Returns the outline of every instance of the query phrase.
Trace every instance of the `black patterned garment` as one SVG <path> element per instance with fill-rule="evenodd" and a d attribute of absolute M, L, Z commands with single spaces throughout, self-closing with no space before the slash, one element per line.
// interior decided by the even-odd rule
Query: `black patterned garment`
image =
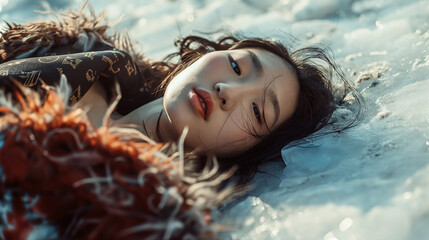
<path fill-rule="evenodd" d="M 10 85 L 12 79 L 19 81 L 25 86 L 38 90 L 43 82 L 49 85 L 58 85 L 62 73 L 66 76 L 69 84 L 71 85 L 72 91 L 70 99 L 71 104 L 78 102 L 95 81 L 100 81 L 106 92 L 108 97 L 107 102 L 111 102 L 115 80 L 119 83 L 122 96 L 116 110 L 121 114 L 126 114 L 138 107 L 151 101 L 157 98 L 153 93 L 157 84 L 153 82 L 147 82 L 145 78 L 129 54 L 97 39 L 97 41 L 90 42 L 86 36 L 80 34 L 80 39 L 73 44 L 69 44 L 51 49 L 41 49 L 35 48 L 25 52 L 15 57 L 11 60 L 0 63 L 0 86 Z"/>

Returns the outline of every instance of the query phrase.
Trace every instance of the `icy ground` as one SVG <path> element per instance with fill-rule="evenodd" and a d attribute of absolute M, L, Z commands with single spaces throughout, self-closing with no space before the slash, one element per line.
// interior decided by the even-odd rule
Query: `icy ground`
<path fill-rule="evenodd" d="M 429 239 L 429 122 L 429 0 L 423 0 L 250 0 L 159 0 L 155 1 L 121 0 L 91 0 L 97 12 L 105 10 L 109 19 L 114 20 L 122 16 L 124 20 L 115 27 L 121 31 L 127 28 L 130 36 L 138 41 L 148 57 L 159 58 L 174 50 L 172 42 L 176 37 L 221 29 L 249 36 L 264 36 L 283 40 L 294 49 L 316 43 L 329 45 L 337 61 L 355 84 L 366 100 L 368 108 L 365 118 L 360 125 L 343 133 L 322 137 L 313 141 L 313 148 L 294 147 L 286 149 L 282 154 L 288 165 L 285 169 L 283 163 L 273 163 L 265 166 L 266 173 L 258 175 L 253 182 L 256 188 L 246 196 L 223 208 L 217 214 L 217 221 L 232 228 L 222 235 L 221 239 L 292 239 L 310 240 L 371 239 Z M 0 0 L 0 19 L 20 23 L 38 17 L 31 9 L 42 9 L 41 1 L 25 0 Z M 54 9 L 81 6 L 81 1 L 52 0 L 48 1 Z"/>

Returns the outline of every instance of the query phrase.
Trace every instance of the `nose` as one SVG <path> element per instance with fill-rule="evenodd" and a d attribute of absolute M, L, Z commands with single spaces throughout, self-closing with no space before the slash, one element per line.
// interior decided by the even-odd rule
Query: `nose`
<path fill-rule="evenodd" d="M 241 104 L 244 98 L 255 92 L 256 87 L 249 84 L 241 84 L 233 82 L 220 82 L 215 84 L 215 90 L 218 97 L 220 101 L 220 106 L 222 110 L 227 111 L 235 108 L 237 104 Z"/>

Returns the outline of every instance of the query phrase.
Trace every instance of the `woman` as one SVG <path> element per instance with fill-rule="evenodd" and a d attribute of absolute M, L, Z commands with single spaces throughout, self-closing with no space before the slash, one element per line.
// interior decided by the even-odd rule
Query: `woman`
<path fill-rule="evenodd" d="M 280 152 L 283 147 L 309 137 L 345 129 L 356 123 L 360 116 L 360 96 L 350 85 L 343 74 L 321 48 L 305 48 L 291 53 L 280 43 L 265 39 L 239 39 L 230 35 L 215 41 L 191 35 L 177 41 L 179 51 L 168 56 L 161 62 L 153 62 L 134 52 L 127 38 L 105 36 L 107 28 L 97 17 L 70 12 L 57 22 L 42 22 L 10 26 L 0 37 L 0 84 L 7 92 L 12 90 L 20 107 L 16 107 L 0 94 L 0 104 L 6 102 L 6 106 L 0 106 L 0 167 L 2 176 L 0 206 L 9 206 L 0 225 L 0 235 L 6 239 L 27 239 L 33 229 L 45 229 L 48 233 L 38 238 L 91 239 L 139 239 L 150 236 L 154 239 L 180 239 L 187 237 L 214 239 L 216 230 L 211 227 L 209 210 L 224 203 L 237 190 L 228 188 L 219 191 L 220 183 L 231 175 L 207 171 L 206 156 L 216 156 L 222 172 L 236 166 L 236 174 L 242 182 L 248 181 L 255 173 L 260 165 Z M 185 157 L 186 175 L 177 170 L 174 154 L 159 161 L 159 146 L 119 139 L 103 130 L 91 132 L 77 111 L 61 116 L 58 97 L 45 85 L 57 86 L 63 73 L 71 87 L 69 102 L 85 110 L 93 126 L 101 126 L 110 106 L 114 103 L 115 111 L 110 117 L 110 126 L 132 126 L 158 142 L 178 141 L 187 126 L 188 132 L 184 141 L 187 152 L 193 153 Z M 328 131 L 320 132 L 329 122 L 332 114 L 348 92 L 352 93 L 359 107 L 354 119 L 337 124 Z M 44 105 L 38 103 L 38 98 L 22 89 L 17 82 L 37 90 L 45 100 Z M 332 82 L 335 76 L 342 82 L 342 93 L 337 99 Z M 17 109 L 21 109 L 25 114 L 19 114 Z"/>
<path fill-rule="evenodd" d="M 239 165 L 238 172 L 243 182 L 249 180 L 268 156 L 279 155 L 281 148 L 292 142 L 305 138 L 323 128 L 328 122 L 337 104 L 341 102 L 345 96 L 340 96 L 339 102 L 335 102 L 331 81 L 335 74 L 343 81 L 344 87 L 351 91 L 359 103 L 360 97 L 348 83 L 343 74 L 321 48 L 305 48 L 290 54 L 282 44 L 270 40 L 257 38 L 240 40 L 231 36 L 215 41 L 195 36 L 190 36 L 176 41 L 180 51 L 168 57 L 164 62 L 154 63 L 154 66 L 170 66 L 166 72 L 165 77 L 157 92 L 164 96 L 138 108 L 124 116 L 113 116 L 113 124 L 131 123 L 139 127 L 142 132 L 159 141 L 177 141 L 185 126 L 190 126 L 185 141 L 186 148 L 201 155 L 215 155 L 220 161 L 222 169 L 229 169 L 235 165 Z M 96 83 L 81 100 L 81 106 L 90 105 L 91 102 L 103 102 L 103 106 L 93 104 L 93 109 L 103 109 L 97 114 L 92 114 L 93 120 L 100 123 L 108 104 L 104 101 L 102 87 Z M 181 61 L 175 65 L 168 61 L 176 55 L 180 56 Z M 193 164 L 199 169 L 203 166 L 203 158 Z M 345 128 L 350 127 L 355 121 L 341 125 Z M 341 131 L 341 127 L 333 131 Z"/>
<path fill-rule="evenodd" d="M 122 97 L 115 112 L 111 117 L 111 124 L 132 125 L 156 141 L 177 141 L 185 128 L 189 127 L 185 142 L 186 149 L 202 156 L 217 155 L 223 170 L 238 164 L 238 173 L 242 180 L 248 180 L 269 155 L 279 154 L 282 147 L 315 133 L 327 124 L 337 104 L 341 104 L 346 92 L 350 91 L 360 104 L 360 96 L 350 85 L 343 74 L 322 49 L 313 47 L 301 49 L 290 54 L 281 43 L 265 39 L 240 39 L 230 36 L 214 41 L 196 36 L 189 36 L 177 41 L 179 52 L 169 55 L 161 62 L 152 62 L 133 52 L 128 43 L 122 45 L 123 51 L 117 50 L 120 46 L 105 36 L 106 28 L 93 27 L 91 31 L 81 23 L 77 23 L 72 36 L 54 30 L 50 24 L 34 24 L 32 32 L 26 32 L 31 27 L 13 26 L 3 34 L 0 76 L 3 82 L 13 78 L 35 89 L 40 88 L 42 82 L 53 86 L 64 73 L 72 87 L 71 103 L 87 109 L 90 121 L 96 126 L 100 126 L 108 107 L 115 98 L 114 81 L 119 82 Z M 345 90 L 339 100 L 335 101 L 332 83 L 334 76 L 338 76 Z M 339 131 L 354 124 L 361 114 L 359 109 L 355 119 L 333 131 Z M 204 165 L 203 161 L 189 164 L 198 169 Z"/>

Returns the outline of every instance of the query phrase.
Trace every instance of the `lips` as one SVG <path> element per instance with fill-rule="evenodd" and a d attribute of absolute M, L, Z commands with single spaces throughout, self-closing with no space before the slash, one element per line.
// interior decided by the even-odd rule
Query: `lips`
<path fill-rule="evenodd" d="M 210 115 L 213 110 L 214 104 L 212 97 L 210 93 L 204 90 L 200 89 L 197 89 L 193 88 L 190 94 L 192 104 L 197 111 L 202 117 L 205 121 L 207 121 Z"/>

